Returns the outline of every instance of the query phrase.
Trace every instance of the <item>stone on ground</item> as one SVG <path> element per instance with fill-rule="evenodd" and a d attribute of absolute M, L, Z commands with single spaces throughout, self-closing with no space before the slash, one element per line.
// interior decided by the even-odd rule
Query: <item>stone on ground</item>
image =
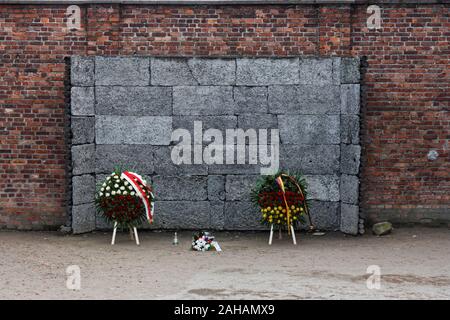
<path fill-rule="evenodd" d="M 380 236 L 388 234 L 392 231 L 393 228 L 391 223 L 386 221 L 387 222 L 380 222 L 373 225 L 372 230 L 374 234 Z"/>

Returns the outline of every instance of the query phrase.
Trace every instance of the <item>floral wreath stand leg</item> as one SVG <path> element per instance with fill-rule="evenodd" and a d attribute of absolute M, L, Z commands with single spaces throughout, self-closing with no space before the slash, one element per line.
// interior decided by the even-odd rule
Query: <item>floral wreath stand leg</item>
<path fill-rule="evenodd" d="M 130 236 L 131 240 L 135 240 L 136 241 L 136 245 L 140 245 L 139 237 L 138 235 L 137 228 L 135 227 L 129 227 L 130 232 Z M 118 225 L 118 224 L 116 221 L 114 224 L 113 232 L 112 236 L 111 245 L 114 245 L 115 243 L 116 236 Z"/>
<path fill-rule="evenodd" d="M 295 230 L 293 226 L 291 224 L 290 228 L 292 239 L 294 245 L 297 245 L 296 237 L 295 232 Z M 273 237 L 273 230 L 274 226 L 275 225 L 271 224 L 270 231 L 269 240 L 268 244 L 271 245 L 272 245 Z M 280 240 L 281 238 L 281 227 L 280 229 L 279 238 Z"/>

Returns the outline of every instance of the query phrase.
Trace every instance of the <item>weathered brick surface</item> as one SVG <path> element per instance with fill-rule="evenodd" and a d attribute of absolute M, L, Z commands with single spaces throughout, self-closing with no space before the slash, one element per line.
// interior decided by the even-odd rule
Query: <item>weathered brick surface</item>
<path fill-rule="evenodd" d="M 442 4 L 382 4 L 382 30 L 367 30 L 367 5 L 345 5 L 175 6 L 82 4 L 82 30 L 68 32 L 66 28 L 65 5 L 0 5 L 0 47 L 3 53 L 0 69 L 0 124 L 3 129 L 0 145 L 0 198 L 0 226 L 27 229 L 57 226 L 65 221 L 66 158 L 64 132 L 64 88 L 65 68 L 62 57 L 91 55 L 212 56 L 295 56 L 308 55 L 367 56 L 363 78 L 364 86 L 361 135 L 362 150 L 361 191 L 361 212 L 374 221 L 391 217 L 399 221 L 419 221 L 428 215 L 436 220 L 448 218 L 450 198 L 450 183 L 448 153 L 449 120 L 448 43 L 449 5 Z M 72 81 L 75 86 L 92 86 L 92 80 L 73 77 Z M 427 154 L 431 148 L 439 151 L 438 160 L 428 160 Z M 168 151 L 168 146 L 157 149 L 163 153 Z M 352 82 L 349 72 L 343 79 Z M 165 167 L 159 171 L 178 171 Z M 340 59 L 334 59 L 334 68 L 339 64 Z"/>

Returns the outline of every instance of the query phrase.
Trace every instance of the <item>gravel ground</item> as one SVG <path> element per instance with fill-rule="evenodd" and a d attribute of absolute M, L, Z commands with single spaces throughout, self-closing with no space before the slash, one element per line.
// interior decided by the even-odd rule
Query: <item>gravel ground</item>
<path fill-rule="evenodd" d="M 329 233 L 323 236 L 298 235 L 298 245 L 294 247 L 285 234 L 282 240 L 275 238 L 272 247 L 267 246 L 268 233 L 232 233 L 222 232 L 214 234 L 224 250 L 220 253 L 214 252 L 199 253 L 190 251 L 191 232 L 183 232 L 179 234 L 180 245 L 176 246 L 171 245 L 173 233 L 157 232 L 140 232 L 141 246 L 136 246 L 129 238 L 127 233 L 119 233 L 115 247 L 109 244 L 111 234 L 100 232 L 76 236 L 61 235 L 55 232 L 26 232 L 0 231 L 0 299 L 271 299 L 450 299 L 450 230 L 445 228 L 402 228 L 387 236 L 379 237 L 367 234 L 359 237 L 345 236 L 339 233 Z M 66 268 L 71 265 L 79 265 L 81 272 L 81 290 L 66 289 Z M 366 272 L 368 265 L 379 265 L 381 272 L 381 289 L 367 289 L 366 281 L 369 276 Z"/>

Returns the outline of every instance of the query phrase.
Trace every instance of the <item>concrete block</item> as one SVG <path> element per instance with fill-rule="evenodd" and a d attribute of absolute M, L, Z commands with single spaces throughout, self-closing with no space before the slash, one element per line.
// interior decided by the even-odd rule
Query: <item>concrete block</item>
<path fill-rule="evenodd" d="M 360 59 L 358 58 L 353 58 L 347 57 L 345 58 L 341 58 L 340 66 L 341 68 L 340 72 L 341 74 L 341 83 L 343 84 L 356 83 L 360 83 Z"/>
<path fill-rule="evenodd" d="M 340 147 L 337 145 L 281 145 L 280 150 L 280 167 L 286 170 L 299 171 L 305 174 L 317 174 L 321 175 L 328 174 L 335 174 L 339 173 L 340 167 L 339 156 L 340 158 Z"/>
<path fill-rule="evenodd" d="M 72 206 L 72 229 L 74 234 L 79 234 L 94 231 L 96 226 L 95 220 L 96 218 L 96 211 L 93 203 L 84 204 L 76 205 Z"/>
<path fill-rule="evenodd" d="M 225 204 L 224 214 L 225 218 L 224 229 L 227 230 L 268 230 L 268 227 L 260 223 L 262 217 L 260 212 L 257 207 L 254 206 L 253 203 L 246 201 L 226 201 Z"/>
<path fill-rule="evenodd" d="M 251 191 L 255 186 L 256 182 L 260 177 L 259 175 L 227 175 L 226 178 L 225 190 L 226 192 L 226 201 L 251 201 L 250 197 Z"/>
<path fill-rule="evenodd" d="M 341 115 L 341 143 L 348 144 L 359 144 L 360 125 L 360 121 L 359 116 L 353 115 Z"/>
<path fill-rule="evenodd" d="M 80 56 L 71 56 L 71 72 L 70 77 L 72 86 L 94 86 L 94 70 L 95 68 L 94 57 Z"/>
<path fill-rule="evenodd" d="M 96 115 L 116 115 L 145 116 L 156 115 L 161 116 L 172 115 L 172 89 L 165 87 L 122 87 L 98 86 L 96 89 L 96 102 L 97 100 L 96 111 Z"/>
<path fill-rule="evenodd" d="M 342 173 L 355 175 L 359 173 L 360 162 L 361 148 L 359 145 L 341 145 L 341 171 Z"/>
<path fill-rule="evenodd" d="M 299 60 L 300 84 L 311 84 L 320 85 L 333 84 L 333 58 L 303 58 Z"/>
<path fill-rule="evenodd" d="M 96 122 L 95 127 L 97 144 L 138 144 L 161 145 L 169 145 L 171 139 L 172 129 L 172 118 L 167 116 L 96 116 Z"/>
<path fill-rule="evenodd" d="M 206 176 L 154 176 L 152 179 L 155 190 L 158 195 L 158 200 L 190 200 L 192 201 L 207 200 L 207 182 L 208 180 Z"/>
<path fill-rule="evenodd" d="M 282 58 L 278 59 L 270 58 L 260 58 L 256 59 L 248 58 L 237 58 L 236 79 L 236 84 L 246 86 L 269 85 L 276 85 L 299 84 L 299 62 L 298 58 Z"/>
<path fill-rule="evenodd" d="M 236 105 L 233 98 L 233 90 L 231 86 L 204 86 L 196 87 L 192 86 L 188 87 L 187 86 L 183 87 L 173 87 L 173 115 L 234 115 L 237 109 Z"/>
<path fill-rule="evenodd" d="M 96 173 L 111 173 L 118 166 L 126 170 L 133 171 L 142 174 L 152 174 L 154 171 L 154 164 L 153 155 L 154 147 L 147 145 L 97 145 L 96 150 L 96 154 L 95 169 Z"/>
<path fill-rule="evenodd" d="M 308 199 L 334 202 L 340 200 L 339 176 L 335 175 L 305 175 L 305 177 L 307 184 Z"/>
<path fill-rule="evenodd" d="M 334 202 L 322 201 L 310 200 L 309 205 L 310 213 L 312 221 L 315 227 L 321 230 L 325 230 L 332 231 L 339 229 L 339 202 Z"/>
<path fill-rule="evenodd" d="M 90 173 L 94 173 L 95 167 L 95 144 L 88 144 L 86 145 L 82 145 L 72 146 L 72 175 L 78 175 Z"/>
<path fill-rule="evenodd" d="M 340 226 L 340 230 L 341 232 L 353 235 L 357 235 L 358 233 L 359 212 L 359 208 L 357 205 L 353 205 L 344 203 L 341 203 L 341 211 Z"/>
<path fill-rule="evenodd" d="M 340 89 L 341 105 L 341 114 L 346 115 L 359 115 L 360 111 L 360 84 L 352 84 L 350 85 L 341 85 Z"/>
<path fill-rule="evenodd" d="M 237 114 L 266 114 L 268 111 L 268 101 L 267 99 L 268 91 L 267 87 L 234 87 L 234 99 L 237 105 Z"/>
<path fill-rule="evenodd" d="M 358 176 L 342 174 L 341 176 L 340 187 L 341 198 L 342 202 L 350 204 L 358 204 L 359 196 L 359 180 Z"/>
<path fill-rule="evenodd" d="M 149 58 L 145 57 L 126 57 L 122 56 L 118 57 L 109 57 L 95 56 L 95 85 L 116 86 L 146 86 L 150 85 L 150 65 Z"/>
<path fill-rule="evenodd" d="M 268 89 L 268 94 L 269 112 L 276 114 L 340 114 L 340 91 L 339 86 L 333 85 L 315 85 L 305 84 L 307 85 L 291 86 L 270 86 Z"/>
<path fill-rule="evenodd" d="M 93 203 L 96 190 L 95 178 L 94 175 L 82 175 L 80 176 L 73 176 L 72 181 L 72 204 L 76 205 L 88 203 Z"/>
<path fill-rule="evenodd" d="M 212 201 L 225 200 L 225 177 L 221 175 L 209 175 L 208 178 L 208 200 Z"/>
<path fill-rule="evenodd" d="M 94 143 L 95 133 L 94 129 L 95 127 L 95 117 L 83 117 L 73 116 L 71 119 L 72 141 L 73 145 Z"/>
<path fill-rule="evenodd" d="M 280 137 L 283 144 L 340 144 L 340 117 L 337 115 L 281 115 L 277 117 L 280 129 Z"/>
<path fill-rule="evenodd" d="M 94 87 L 71 87 L 71 111 L 72 115 L 77 116 L 93 116 L 95 113 L 95 104 Z"/>

